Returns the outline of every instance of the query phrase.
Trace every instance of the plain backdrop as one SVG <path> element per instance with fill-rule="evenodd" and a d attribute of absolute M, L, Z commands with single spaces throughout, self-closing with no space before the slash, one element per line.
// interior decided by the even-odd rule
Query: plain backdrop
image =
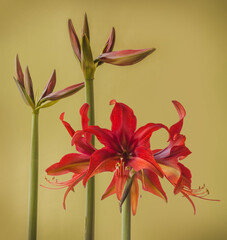
<path fill-rule="evenodd" d="M 115 50 L 132 49 L 155 47 L 157 50 L 143 61 L 133 66 L 121 67 L 104 64 L 97 69 L 95 77 L 95 91 L 96 123 L 103 127 L 110 128 L 109 118 L 112 108 L 108 103 L 113 98 L 128 105 L 133 109 L 138 120 L 138 127 L 150 122 L 161 122 L 169 127 L 179 119 L 171 101 L 176 99 L 183 104 L 187 112 L 182 132 L 187 138 L 186 144 L 193 153 L 182 162 L 192 171 L 192 187 L 197 188 L 205 183 L 210 192 L 210 198 L 220 199 L 221 203 L 194 199 L 197 210 L 196 216 L 189 202 L 180 195 L 174 196 L 172 187 L 164 178 L 161 182 L 168 196 L 168 203 L 157 197 L 140 189 L 140 197 L 136 216 L 132 217 L 132 240 L 142 239 L 147 240 L 192 240 L 227 240 L 227 229 L 226 152 L 226 78 L 227 6 L 226 1 L 217 0 L 165 1 L 144 0 L 106 1 L 100 0 L 92 1 L 70 0 L 60 1 L 42 0 L 38 1 L 14 0 L 0 0 L 0 101 L 1 119 L 0 130 L 1 134 L 0 145 L 1 156 L 0 207 L 0 239 L 9 240 L 21 240 L 26 239 L 31 120 L 31 109 L 24 104 L 13 80 L 15 73 L 14 60 L 18 52 L 23 69 L 28 64 L 33 81 L 35 92 L 39 97 L 54 68 L 57 74 L 56 91 L 84 80 L 78 61 L 73 54 L 68 34 L 67 21 L 70 17 L 80 37 L 84 13 L 87 12 L 90 27 L 91 43 L 94 57 L 99 56 L 113 25 L 116 30 L 116 41 Z M 50 190 L 39 187 L 38 240 L 63 240 L 84 239 L 85 188 L 80 184 L 67 196 L 67 209 L 63 210 L 62 203 L 64 190 Z M 70 144 L 70 138 L 59 119 L 60 113 L 65 112 L 65 118 L 76 129 L 81 129 L 79 110 L 84 101 L 84 89 L 75 95 L 62 101 L 51 108 L 40 110 L 40 150 L 39 181 L 41 185 L 49 186 L 45 179 L 45 169 L 59 160 L 64 154 L 75 151 Z M 96 177 L 96 228 L 95 235 L 97 240 L 114 240 L 121 238 L 121 217 L 115 195 L 101 201 L 101 197 L 110 182 L 112 173 L 104 173 Z M 167 136 L 164 130 L 152 137 L 151 144 L 153 149 L 167 146 Z"/>

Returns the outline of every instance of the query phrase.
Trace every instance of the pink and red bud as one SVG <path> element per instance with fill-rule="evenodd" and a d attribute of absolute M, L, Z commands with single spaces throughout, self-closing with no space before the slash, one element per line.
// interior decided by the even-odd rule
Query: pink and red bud
<path fill-rule="evenodd" d="M 57 101 L 61 99 L 69 96 L 77 92 L 85 86 L 84 82 L 81 83 L 77 84 L 76 84 L 63 89 L 56 92 L 51 93 L 46 96 L 43 98 L 42 98 L 40 102 L 42 103 L 46 101 Z"/>
<path fill-rule="evenodd" d="M 122 66 L 132 65 L 139 62 L 144 59 L 144 58 L 150 54 L 155 51 L 155 47 L 150 49 L 131 50 L 126 50 L 110 52 L 101 54 L 97 59 L 103 62 L 115 65 Z"/>
<path fill-rule="evenodd" d="M 54 88 L 56 84 L 56 71 L 54 70 L 41 96 L 37 102 L 37 104 L 35 100 L 32 81 L 28 67 L 26 67 L 25 71 L 25 75 L 23 74 L 21 66 L 19 61 L 18 54 L 16 57 L 16 76 L 18 77 L 14 78 L 14 79 L 21 94 L 26 104 L 30 105 L 34 110 L 46 107 L 48 107 L 54 104 L 59 100 L 63 98 L 67 97 L 75 93 L 84 87 L 84 83 L 81 83 L 73 85 L 59 91 L 53 93 Z M 42 104 L 47 101 L 49 101 L 48 103 Z"/>
<path fill-rule="evenodd" d="M 39 100 L 39 101 L 46 96 L 51 93 L 52 93 L 56 84 L 56 70 L 54 70 L 44 90 Z"/>
<path fill-rule="evenodd" d="M 22 87 L 24 87 L 24 75 L 20 64 L 18 55 L 16 55 L 16 77 L 17 81 L 21 84 Z"/>
<path fill-rule="evenodd" d="M 81 66 L 85 76 L 85 79 L 90 79 L 94 77 L 95 68 L 99 66 L 105 62 L 111 64 L 120 66 L 124 66 L 131 65 L 137 63 L 156 50 L 154 48 L 134 50 L 128 50 L 118 51 L 112 52 L 115 42 L 115 30 L 113 27 L 108 39 L 104 47 L 101 55 L 94 60 L 93 61 L 92 52 L 90 46 L 90 38 L 89 27 L 87 17 L 85 13 L 83 26 L 82 31 L 82 39 L 81 46 L 78 38 L 74 28 L 71 20 L 68 21 L 70 39 L 74 52 L 81 63 Z"/>
<path fill-rule="evenodd" d="M 70 38 L 72 47 L 75 54 L 80 62 L 81 62 L 81 49 L 80 42 L 77 36 L 76 32 L 72 23 L 71 19 L 69 19 L 68 22 L 68 26 Z"/>

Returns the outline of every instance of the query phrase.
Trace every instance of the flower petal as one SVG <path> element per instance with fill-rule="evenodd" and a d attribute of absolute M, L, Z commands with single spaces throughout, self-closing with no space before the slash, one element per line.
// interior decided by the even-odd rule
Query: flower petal
<path fill-rule="evenodd" d="M 31 99 L 28 95 L 25 89 L 21 84 L 16 78 L 13 78 L 15 82 L 22 97 L 24 101 L 27 105 L 30 105 L 34 110 L 35 105 L 34 107 L 34 104 Z"/>
<path fill-rule="evenodd" d="M 60 119 L 67 130 L 71 137 L 74 137 L 72 136 L 76 133 L 75 132 L 74 130 L 68 122 L 64 121 L 64 117 L 65 113 L 64 112 L 60 115 Z"/>
<path fill-rule="evenodd" d="M 169 132 L 170 130 L 170 136 L 173 140 L 177 135 L 179 135 L 183 125 L 183 120 L 186 114 L 186 112 L 184 108 L 180 103 L 176 101 L 172 101 L 175 107 L 178 112 L 178 113 L 180 120 L 175 124 L 171 126 Z"/>
<path fill-rule="evenodd" d="M 122 200 L 121 199 L 125 185 L 128 176 L 127 175 L 123 175 L 117 174 L 117 170 L 115 173 L 115 187 L 116 193 L 118 200 Z"/>
<path fill-rule="evenodd" d="M 185 145 L 185 143 L 186 137 L 182 135 L 177 135 L 179 136 L 175 136 L 174 140 L 171 139 L 169 144 L 166 148 L 155 153 L 154 152 L 154 156 L 157 161 L 163 159 L 170 159 L 174 158 L 178 160 L 181 160 L 188 156 L 191 152 Z"/>
<path fill-rule="evenodd" d="M 38 102 L 44 97 L 49 94 L 52 93 L 56 84 L 56 70 L 54 70 L 44 90 Z"/>
<path fill-rule="evenodd" d="M 90 162 L 89 168 L 87 173 L 83 180 L 83 183 L 85 186 L 88 180 L 89 179 L 96 174 L 106 171 L 111 171 L 112 173 L 115 169 L 116 164 L 119 159 L 119 158 L 114 151 L 108 148 L 103 148 L 99 150 L 98 150 L 93 153 L 91 157 Z"/>
<path fill-rule="evenodd" d="M 82 128 L 84 131 L 87 127 L 88 129 L 89 123 L 89 119 L 87 115 L 88 113 L 89 108 L 89 104 L 86 103 L 81 107 L 80 112 L 82 124 Z M 85 132 L 85 134 L 84 134 L 87 141 L 87 142 L 91 143 L 92 134 Z"/>
<path fill-rule="evenodd" d="M 106 43 L 102 53 L 104 53 L 111 52 L 113 50 L 115 42 L 115 31 L 114 27 L 112 27 L 110 35 Z"/>
<path fill-rule="evenodd" d="M 186 187 L 187 189 L 191 189 L 191 174 L 190 170 L 183 165 L 184 164 L 178 163 L 179 169 L 180 167 L 181 174 L 179 179 L 178 180 L 174 190 L 174 194 L 176 194 L 180 192 Z"/>
<path fill-rule="evenodd" d="M 81 49 L 80 42 L 77 36 L 76 32 L 72 23 L 71 19 L 68 20 L 68 26 L 69 34 L 71 42 L 71 43 L 73 50 L 77 57 L 80 62 L 81 62 Z"/>
<path fill-rule="evenodd" d="M 150 148 L 150 138 L 153 133 L 154 132 L 162 128 L 166 129 L 168 132 L 168 128 L 165 125 L 161 124 L 160 124 L 149 123 L 144 126 L 140 127 L 135 133 L 132 139 L 131 140 L 131 150 L 132 150 L 136 147 L 141 147 L 139 146 Z"/>
<path fill-rule="evenodd" d="M 55 176 L 64 174 L 69 172 L 73 172 L 79 174 L 83 172 L 87 171 L 89 164 L 90 158 L 86 155 L 74 153 L 70 153 L 62 157 L 62 158 L 59 162 L 52 165 L 48 168 L 46 170 L 47 174 Z"/>
<path fill-rule="evenodd" d="M 136 177 L 133 180 L 131 188 L 131 207 L 133 215 L 135 215 L 137 210 L 138 201 L 139 195 L 139 190 L 138 181 Z"/>
<path fill-rule="evenodd" d="M 73 191 L 75 190 L 73 190 L 76 185 L 82 180 L 85 175 L 86 174 L 82 173 L 79 175 L 74 175 L 72 179 L 73 180 L 71 185 L 68 187 L 64 195 L 63 204 L 63 208 L 66 209 L 66 203 L 65 205 L 66 198 L 68 194 L 71 190 Z"/>
<path fill-rule="evenodd" d="M 21 86 L 24 87 L 24 76 L 21 66 L 18 55 L 17 53 L 16 58 L 16 77 L 17 81 L 19 81 Z"/>
<path fill-rule="evenodd" d="M 25 89 L 28 95 L 31 99 L 34 105 L 35 105 L 34 95 L 33 90 L 33 86 L 32 81 L 28 67 L 27 66 L 25 70 L 25 74 L 24 83 Z"/>
<path fill-rule="evenodd" d="M 110 52 L 101 54 L 97 59 L 98 59 L 103 62 L 109 63 L 114 65 L 123 66 L 131 65 L 137 63 L 156 50 L 154 48 L 150 48 L 148 49 L 130 50 L 126 50 Z"/>
<path fill-rule="evenodd" d="M 78 84 L 72 85 L 64 89 L 60 90 L 59 91 L 48 94 L 48 95 L 41 99 L 40 104 L 44 102 L 49 100 L 50 101 L 59 100 L 63 98 L 65 98 L 72 95 L 77 92 L 85 86 L 84 82 Z"/>
<path fill-rule="evenodd" d="M 95 152 L 93 151 L 97 150 L 89 143 L 87 141 L 84 137 L 82 137 L 78 139 L 75 146 L 76 146 L 77 151 L 87 155 L 89 156 Z"/>
<path fill-rule="evenodd" d="M 143 191 L 144 190 L 150 192 L 155 195 L 160 197 L 166 201 L 167 203 L 167 197 L 160 183 L 159 179 L 155 173 L 154 172 L 147 169 L 144 169 L 137 174 L 139 179 L 141 180 L 142 184 Z"/>
<path fill-rule="evenodd" d="M 115 42 L 115 31 L 114 26 L 111 31 L 110 35 L 108 39 L 102 52 L 103 53 L 111 52 L 113 50 Z M 99 59 L 95 59 L 95 62 L 98 62 L 98 66 L 99 66 L 105 62 L 99 61 Z"/>
<path fill-rule="evenodd" d="M 109 196 L 114 194 L 115 192 L 116 194 L 116 189 L 115 184 L 116 180 L 115 179 L 115 173 L 110 184 L 102 196 L 101 200 L 102 198 L 102 200 Z"/>
<path fill-rule="evenodd" d="M 121 152 L 121 148 L 118 142 L 118 141 L 115 136 L 110 130 L 98 127 L 99 126 L 89 126 L 85 131 L 89 133 L 91 133 L 95 135 L 102 144 L 116 152 Z"/>
<path fill-rule="evenodd" d="M 174 158 L 170 159 L 167 160 L 165 159 L 156 160 L 164 173 L 165 177 L 175 186 L 176 185 L 178 180 L 180 177 L 180 169 L 178 165 L 178 160 Z"/>
<path fill-rule="evenodd" d="M 161 177 L 163 177 L 163 172 L 161 168 L 155 160 L 153 156 L 152 152 L 147 149 L 140 147 L 139 147 L 135 149 L 135 156 L 129 159 L 127 165 L 132 167 L 136 172 L 140 171 L 142 169 L 149 169 Z"/>
<path fill-rule="evenodd" d="M 119 103 L 114 100 L 113 100 L 109 103 L 111 104 L 115 104 L 110 117 L 112 124 L 112 131 L 117 137 L 122 146 L 126 149 L 127 149 L 129 141 L 136 129 L 136 126 L 137 120 L 134 114 L 133 110 L 126 105 L 122 103 Z"/>

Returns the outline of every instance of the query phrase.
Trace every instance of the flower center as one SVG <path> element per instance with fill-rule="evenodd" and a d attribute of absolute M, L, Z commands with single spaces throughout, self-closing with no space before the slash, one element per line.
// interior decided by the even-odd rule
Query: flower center
<path fill-rule="evenodd" d="M 121 158 L 124 160 L 122 161 L 127 161 L 129 156 L 129 155 L 127 151 L 128 150 L 124 150 L 122 153 Z"/>
<path fill-rule="evenodd" d="M 116 171 L 118 176 L 127 176 L 129 172 L 129 170 L 127 166 L 125 166 L 125 162 L 123 158 L 120 158 L 120 160 L 116 165 Z"/>

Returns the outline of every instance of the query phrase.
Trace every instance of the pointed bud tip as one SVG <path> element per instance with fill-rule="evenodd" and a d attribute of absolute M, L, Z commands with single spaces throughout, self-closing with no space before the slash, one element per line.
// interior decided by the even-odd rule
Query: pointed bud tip
<path fill-rule="evenodd" d="M 109 105 L 113 105 L 116 104 L 116 100 L 114 99 L 112 99 L 109 103 Z"/>
<path fill-rule="evenodd" d="M 63 111 L 60 115 L 59 119 L 62 121 L 64 120 L 65 111 L 64 113 Z"/>
<path fill-rule="evenodd" d="M 72 20 L 70 19 L 68 19 L 68 24 L 69 26 L 72 25 Z"/>

